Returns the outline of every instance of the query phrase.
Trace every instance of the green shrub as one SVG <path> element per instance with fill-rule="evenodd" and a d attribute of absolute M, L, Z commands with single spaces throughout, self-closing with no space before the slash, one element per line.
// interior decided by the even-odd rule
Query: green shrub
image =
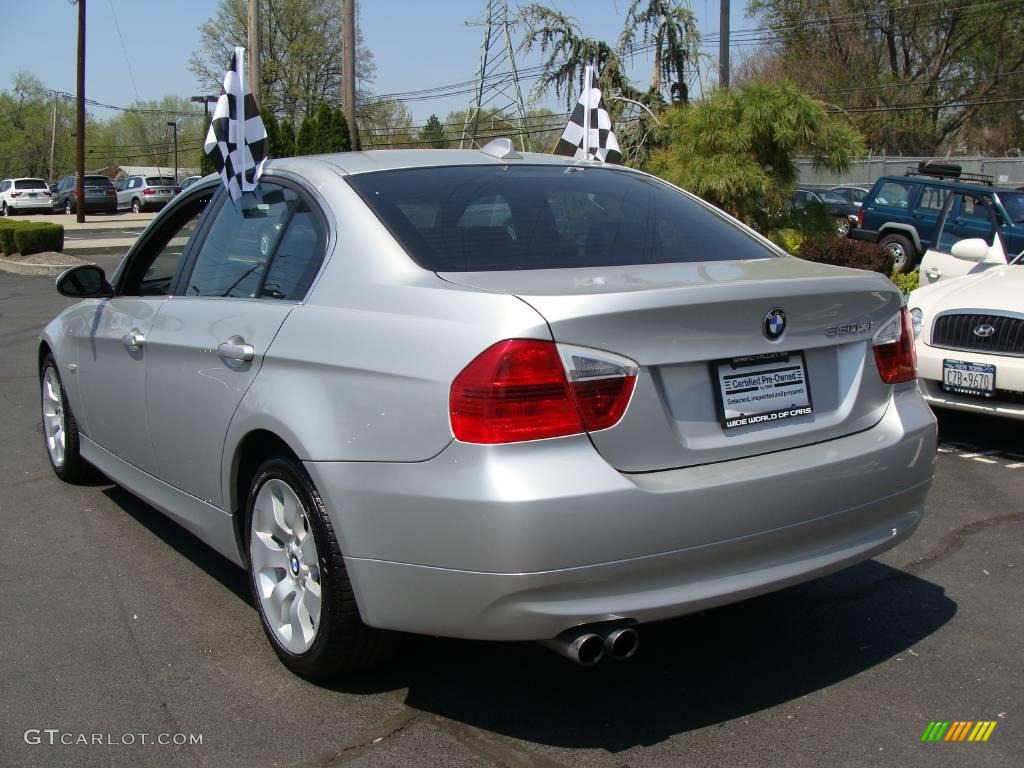
<path fill-rule="evenodd" d="M 23 228 L 32 223 L 25 221 L 16 221 L 8 218 L 0 218 L 0 251 L 7 256 L 17 252 L 14 236 L 15 230 Z"/>
<path fill-rule="evenodd" d="M 806 239 L 800 246 L 796 255 L 809 261 L 874 271 L 889 276 L 893 259 L 877 244 L 837 237 L 833 237 Z"/>
<path fill-rule="evenodd" d="M 894 272 L 890 275 L 890 279 L 900 290 L 905 296 L 914 290 L 919 287 L 919 280 L 920 274 L 918 269 L 914 269 L 911 273 L 905 274 Z"/>
<path fill-rule="evenodd" d="M 18 253 L 25 255 L 47 251 L 59 251 L 63 250 L 64 230 L 62 225 L 45 222 L 33 222 L 17 228 L 13 231 L 15 246 Z"/>
<path fill-rule="evenodd" d="M 787 228 L 770 231 L 767 236 L 771 241 L 790 254 L 797 254 L 805 238 L 804 234 L 797 229 Z"/>

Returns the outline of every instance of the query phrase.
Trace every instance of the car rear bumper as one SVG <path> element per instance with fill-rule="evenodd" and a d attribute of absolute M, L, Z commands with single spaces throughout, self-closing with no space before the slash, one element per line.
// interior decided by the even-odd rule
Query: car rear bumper
<path fill-rule="evenodd" d="M 8 208 L 13 211 L 20 212 L 49 212 L 52 208 L 52 201 L 50 197 L 45 198 L 25 199 L 13 199 L 8 202 Z"/>
<path fill-rule="evenodd" d="M 935 420 L 914 386 L 899 390 L 882 421 L 867 431 L 815 445 L 711 465 L 633 475 L 620 474 L 604 462 L 584 437 L 493 448 L 455 443 L 429 462 L 399 464 L 305 463 L 336 524 L 363 620 L 374 626 L 427 634 L 498 640 L 547 639 L 574 625 L 618 617 L 650 622 L 734 601 L 810 579 L 870 557 L 907 537 L 920 521 L 933 472 L 936 437 Z"/>

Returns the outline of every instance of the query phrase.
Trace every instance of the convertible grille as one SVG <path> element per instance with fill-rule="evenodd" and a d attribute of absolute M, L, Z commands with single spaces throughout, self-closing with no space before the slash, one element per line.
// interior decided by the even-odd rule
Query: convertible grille
<path fill-rule="evenodd" d="M 1001 355 L 1024 356 L 1024 318 L 1011 317 L 992 314 L 946 314 L 937 318 L 932 331 L 932 346 Z M 989 336 L 980 336 L 974 331 L 983 326 L 989 326 L 994 330 Z"/>

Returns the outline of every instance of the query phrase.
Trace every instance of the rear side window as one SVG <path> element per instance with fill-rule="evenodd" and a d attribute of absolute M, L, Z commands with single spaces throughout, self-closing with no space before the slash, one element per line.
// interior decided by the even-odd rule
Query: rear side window
<path fill-rule="evenodd" d="M 948 195 L 948 190 L 943 188 L 933 187 L 924 187 L 922 191 L 921 198 L 917 208 L 929 210 L 941 211 Z"/>
<path fill-rule="evenodd" d="M 17 190 L 47 190 L 48 188 L 44 181 L 36 179 L 27 179 L 25 180 L 18 180 L 14 182 L 14 188 Z"/>
<path fill-rule="evenodd" d="M 875 202 L 880 205 L 904 209 L 908 208 L 911 195 L 913 191 L 913 185 L 906 183 L 891 181 L 887 181 L 882 184 L 875 196 Z"/>
<path fill-rule="evenodd" d="M 638 174 L 603 168 L 554 166 L 493 166 L 487 165 L 385 171 L 348 177 L 349 182 L 420 267 L 438 272 L 522 270 L 770 258 L 775 253 L 724 217 L 666 184 Z"/>

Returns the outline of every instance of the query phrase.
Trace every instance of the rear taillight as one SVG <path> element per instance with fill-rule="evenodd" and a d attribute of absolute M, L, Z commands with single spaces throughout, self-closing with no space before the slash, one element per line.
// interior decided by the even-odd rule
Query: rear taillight
<path fill-rule="evenodd" d="M 884 324 L 875 335 L 873 341 L 873 349 L 879 374 L 884 383 L 891 384 L 912 381 L 916 378 L 916 355 L 912 325 L 908 311 L 904 306 L 900 312 Z"/>
<path fill-rule="evenodd" d="M 632 362 L 614 355 L 573 347 L 560 347 L 548 340 L 511 339 L 494 344 L 470 362 L 455 379 L 450 390 L 450 418 L 454 436 L 462 442 L 496 444 L 564 436 L 611 427 L 622 418 L 634 388 L 637 368 Z"/>
<path fill-rule="evenodd" d="M 109 189 L 106 191 L 106 195 L 112 197 L 116 197 L 116 191 L 113 189 Z"/>
<path fill-rule="evenodd" d="M 149 188 L 143 190 L 143 194 L 146 195 L 152 195 L 156 193 L 156 190 Z"/>
<path fill-rule="evenodd" d="M 20 197 L 22 194 L 22 192 L 14 191 L 11 192 L 11 197 L 14 198 Z"/>
<path fill-rule="evenodd" d="M 857 213 L 857 228 L 863 228 L 864 212 L 862 206 Z"/>

